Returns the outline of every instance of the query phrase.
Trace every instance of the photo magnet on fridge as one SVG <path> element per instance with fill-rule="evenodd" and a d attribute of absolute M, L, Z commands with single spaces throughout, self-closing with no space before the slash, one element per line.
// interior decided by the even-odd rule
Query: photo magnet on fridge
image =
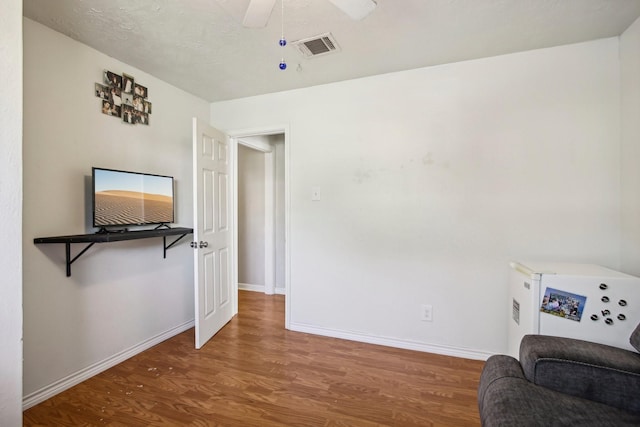
<path fill-rule="evenodd" d="M 586 302 L 587 297 L 560 290 L 550 288 L 546 288 L 540 311 L 546 313 L 556 316 L 579 322 L 581 319 Z"/>

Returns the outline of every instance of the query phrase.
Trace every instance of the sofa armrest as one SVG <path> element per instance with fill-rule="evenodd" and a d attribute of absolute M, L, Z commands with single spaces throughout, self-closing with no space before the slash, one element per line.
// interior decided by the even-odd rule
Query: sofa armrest
<path fill-rule="evenodd" d="M 518 403 L 521 399 L 521 390 L 527 390 L 530 383 L 525 377 L 519 362 L 515 359 L 506 355 L 493 355 L 486 362 L 482 371 L 478 391 L 478 403 L 481 419 L 481 423 L 483 427 L 524 425 L 519 411 L 523 406 Z"/>
<path fill-rule="evenodd" d="M 537 335 L 528 335 L 523 338 L 520 348 L 520 362 L 526 378 L 535 384 L 563 393 L 599 402 L 625 410 L 640 413 L 640 354 L 619 348 L 575 339 Z"/>
<path fill-rule="evenodd" d="M 526 379 L 520 364 L 517 360 L 509 356 L 503 355 L 494 355 L 488 359 L 481 374 L 480 385 L 478 391 L 478 401 L 480 406 L 481 406 L 488 388 L 496 381 L 505 378 L 514 378 L 514 379 L 526 381 Z"/>

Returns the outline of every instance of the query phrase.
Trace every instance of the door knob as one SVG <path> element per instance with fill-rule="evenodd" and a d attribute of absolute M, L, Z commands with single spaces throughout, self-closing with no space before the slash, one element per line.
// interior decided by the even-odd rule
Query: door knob
<path fill-rule="evenodd" d="M 208 242 L 204 241 L 200 241 L 199 246 L 200 248 L 204 248 L 208 247 Z"/>
<path fill-rule="evenodd" d="M 190 247 L 196 249 L 197 247 L 197 242 L 192 242 L 194 241 L 190 242 Z"/>

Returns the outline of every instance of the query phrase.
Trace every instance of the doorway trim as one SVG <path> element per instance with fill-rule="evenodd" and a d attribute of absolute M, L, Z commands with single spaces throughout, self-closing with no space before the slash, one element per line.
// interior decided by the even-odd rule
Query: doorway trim
<path fill-rule="evenodd" d="M 233 231 L 234 264 L 232 268 L 234 269 L 233 275 L 236 289 L 237 289 L 238 273 L 238 163 L 238 145 L 240 144 L 264 152 L 264 149 L 253 145 L 241 142 L 241 139 L 256 136 L 266 136 L 280 134 L 284 134 L 284 173 L 285 177 L 284 202 L 284 208 L 285 224 L 284 228 L 285 240 L 285 248 L 284 252 L 285 264 L 285 328 L 290 330 L 290 309 L 291 305 L 290 290 L 290 171 L 290 134 L 289 125 L 281 125 L 277 126 L 272 126 L 238 130 L 234 130 L 227 132 L 230 140 L 230 148 L 232 152 L 232 162 L 233 184 L 232 193 L 234 197 L 233 216 L 234 220 Z M 235 300 L 235 311 L 237 314 L 238 306 L 237 297 Z"/>

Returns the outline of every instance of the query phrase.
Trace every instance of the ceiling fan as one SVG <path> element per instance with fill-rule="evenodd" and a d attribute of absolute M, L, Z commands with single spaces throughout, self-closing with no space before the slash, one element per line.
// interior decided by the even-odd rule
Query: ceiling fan
<path fill-rule="evenodd" d="M 275 4 L 277 0 L 250 0 L 245 12 L 242 22 L 243 26 L 249 28 L 261 28 L 266 26 Z M 376 0 L 328 0 L 351 18 L 355 20 L 361 20 L 371 13 L 377 5 Z"/>

